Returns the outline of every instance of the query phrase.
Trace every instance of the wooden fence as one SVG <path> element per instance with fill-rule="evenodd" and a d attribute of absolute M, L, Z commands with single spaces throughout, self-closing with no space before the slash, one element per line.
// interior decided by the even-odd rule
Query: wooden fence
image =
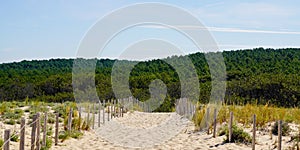
<path fill-rule="evenodd" d="M 41 114 L 39 113 L 35 114 L 32 119 L 32 122 L 27 125 L 26 126 L 26 121 L 25 117 L 21 118 L 19 135 L 15 134 L 13 136 L 10 129 L 6 129 L 4 132 L 4 142 L 1 148 L 4 150 L 10 150 L 10 143 L 11 139 L 15 136 L 19 136 L 20 137 L 19 150 L 25 150 L 25 132 L 26 128 L 31 128 L 30 149 L 33 150 L 40 150 L 41 148 L 46 146 L 47 130 L 47 124 L 48 114 L 46 111 L 44 114 L 43 126 L 41 126 Z M 95 122 L 96 124 L 97 122 L 99 128 L 102 124 L 100 123 L 105 124 L 105 119 L 108 121 L 116 117 L 123 117 L 123 107 L 120 105 L 117 106 L 117 101 L 108 101 L 105 105 L 105 100 L 104 103 L 99 102 L 98 107 L 94 104 L 93 103 L 91 108 L 89 104 L 88 106 L 88 110 L 86 110 L 87 114 L 87 118 L 89 121 L 89 117 L 91 113 L 92 115 L 92 129 L 96 128 L 95 127 Z M 56 146 L 59 142 L 58 137 L 59 139 L 59 132 L 60 128 L 59 123 L 59 114 L 55 112 L 55 123 L 54 142 Z M 67 130 L 70 131 L 72 130 L 72 123 L 73 119 L 72 117 L 73 111 L 72 107 L 69 112 L 68 117 Z M 78 109 L 79 113 L 78 112 L 79 120 L 85 119 L 82 116 L 83 111 L 81 106 L 79 105 Z M 98 121 L 96 122 L 95 116 L 97 114 L 98 116 Z M 97 109 L 97 113 L 95 112 L 96 108 Z M 103 118 L 101 123 L 101 117 Z M 107 117 L 105 118 L 105 117 L 107 113 Z M 92 113 L 91 111 L 90 109 L 92 109 Z M 41 131 L 41 127 L 43 128 Z M 42 135 L 42 138 L 40 136 Z M 40 140 L 42 139 L 42 142 Z M 102 116 L 101 114 L 102 111 Z M 42 133 L 40 132 L 43 131 Z"/>
<path fill-rule="evenodd" d="M 124 110 L 133 109 L 134 105 L 139 106 L 142 110 L 146 112 L 150 112 L 150 107 L 141 102 L 136 99 L 128 98 L 128 99 L 105 101 L 104 100 L 101 104 L 100 100 L 97 104 L 88 105 L 88 110 L 85 110 L 88 121 L 90 118 L 90 114 L 92 114 L 92 129 L 96 128 L 95 127 L 95 122 L 100 128 L 101 124 L 105 124 L 106 119 L 108 121 L 116 117 L 123 117 Z M 20 135 L 20 139 L 19 150 L 25 150 L 25 130 L 28 126 L 32 128 L 31 133 L 31 141 L 30 150 L 40 150 L 40 148 L 46 146 L 47 128 L 47 119 L 48 113 L 45 111 L 44 116 L 43 133 L 41 133 L 41 113 L 34 114 L 31 124 L 26 125 L 25 117 L 21 119 L 19 137 Z M 176 101 L 176 113 L 191 119 L 195 113 L 196 109 L 196 105 L 192 102 L 187 99 L 180 99 Z M 10 142 L 12 138 L 10 129 L 4 130 L 4 139 L 3 150 L 10 150 Z M 56 146 L 58 144 L 59 124 L 59 115 L 57 112 L 55 115 L 55 125 L 54 142 Z M 282 146 L 282 122 L 280 119 L 278 122 L 278 144 L 277 146 L 278 150 L 281 150 Z M 253 118 L 252 149 L 255 150 L 256 134 L 256 116 L 254 113 Z M 218 109 L 214 108 L 212 121 L 213 125 L 213 137 L 216 138 L 217 118 L 217 110 Z M 233 119 L 234 115 L 231 111 L 228 125 L 229 129 L 229 142 L 232 142 L 232 133 Z M 72 130 L 72 116 L 73 110 L 71 109 L 68 115 L 68 119 L 67 130 Z M 80 121 L 83 117 L 83 111 L 82 106 L 78 105 L 79 116 Z M 210 123 L 210 119 L 205 119 L 208 121 L 205 125 L 207 130 L 207 134 L 210 134 L 209 129 Z M 206 118 L 209 118 L 210 109 L 207 108 Z M 42 134 L 42 143 L 40 146 L 40 136 Z M 97 123 L 96 121 L 96 113 L 98 116 Z"/>

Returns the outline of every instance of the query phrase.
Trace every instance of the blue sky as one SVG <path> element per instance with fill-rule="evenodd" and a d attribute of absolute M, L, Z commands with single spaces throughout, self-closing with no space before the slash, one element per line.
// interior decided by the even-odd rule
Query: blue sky
<path fill-rule="evenodd" d="M 131 4 L 145 2 L 161 2 L 181 7 L 189 11 L 193 14 L 208 28 L 218 44 L 221 50 L 232 50 L 257 47 L 269 47 L 273 48 L 288 47 L 300 47 L 300 9 L 296 8 L 300 5 L 300 1 L 265 0 L 260 1 L 250 0 L 239 1 L 229 0 L 225 1 L 217 0 L 193 0 L 143 1 L 132 0 L 116 1 L 109 0 L 87 1 L 47 0 L 43 1 L 33 0 L 25 1 L 4 1 L 0 2 L 0 63 L 36 59 L 65 58 L 72 58 L 76 57 L 77 48 L 81 40 L 90 27 L 103 16 L 114 10 Z M 158 37 L 175 42 L 183 40 L 172 31 L 158 28 L 136 28 L 125 32 L 111 42 L 110 45 L 100 57 L 105 58 L 116 58 L 121 52 L 120 50 L 130 42 L 138 40 L 143 37 Z M 186 43 L 179 46 L 187 53 L 193 53 L 199 51 L 189 43 L 185 42 Z"/>

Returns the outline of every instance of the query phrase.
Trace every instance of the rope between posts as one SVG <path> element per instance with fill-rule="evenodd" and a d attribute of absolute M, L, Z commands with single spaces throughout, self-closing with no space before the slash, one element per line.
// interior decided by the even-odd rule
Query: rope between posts
<path fill-rule="evenodd" d="M 2 146 L 0 146 L 0 148 L 4 148 L 2 147 L 7 144 L 11 139 L 17 136 L 19 132 L 16 131 L 15 133 L 17 133 L 12 136 L 10 136 L 10 138 L 4 142 Z M 27 126 L 30 126 L 40 120 L 40 118 L 37 119 L 31 123 L 27 125 L 25 125 L 21 128 L 19 129 L 22 130 Z M 33 145 L 32 143 L 31 147 Z"/>

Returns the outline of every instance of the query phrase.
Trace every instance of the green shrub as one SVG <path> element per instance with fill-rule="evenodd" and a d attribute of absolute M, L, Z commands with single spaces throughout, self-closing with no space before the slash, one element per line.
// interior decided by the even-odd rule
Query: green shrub
<path fill-rule="evenodd" d="M 289 125 L 287 124 L 289 123 L 283 122 L 282 125 L 282 135 L 284 136 L 289 135 L 289 133 L 291 130 Z M 272 134 L 277 135 L 278 135 L 278 121 L 276 121 L 274 125 L 273 125 L 271 130 L 272 132 Z"/>
<path fill-rule="evenodd" d="M 64 131 L 60 132 L 59 137 L 60 140 L 61 138 L 62 142 L 71 137 L 72 138 L 73 138 L 77 139 L 83 135 L 83 133 L 77 130 L 74 130 L 70 131 Z"/>
<path fill-rule="evenodd" d="M 19 107 L 24 107 L 26 105 L 25 102 L 18 102 L 15 104 Z"/>
<path fill-rule="evenodd" d="M 63 104 L 59 104 L 57 105 L 52 108 L 54 111 L 54 112 L 59 114 L 59 117 L 63 117 L 66 116 L 66 109 L 64 105 Z"/>
<path fill-rule="evenodd" d="M 47 135 L 46 138 L 46 146 L 41 147 L 41 150 L 49 150 L 51 148 L 52 144 L 52 142 L 51 137 L 50 139 Z"/>
<path fill-rule="evenodd" d="M 52 136 L 53 134 L 53 127 L 51 125 L 47 130 L 47 134 L 46 132 L 47 136 Z"/>
<path fill-rule="evenodd" d="M 0 138 L 0 147 L 2 147 L 4 143 L 4 140 Z"/>
<path fill-rule="evenodd" d="M 4 122 L 5 124 L 14 125 L 16 124 L 16 121 L 14 119 L 11 119 L 7 120 Z"/>
<path fill-rule="evenodd" d="M 232 128 L 232 142 L 236 143 L 240 143 L 249 144 L 251 143 L 251 139 L 250 135 L 241 128 L 236 125 L 233 125 Z M 228 125 L 226 125 L 222 127 L 219 132 L 219 136 L 226 135 L 226 139 L 224 139 L 224 142 L 228 143 L 229 141 L 229 132 Z"/>
<path fill-rule="evenodd" d="M 19 136 L 14 130 L 13 133 L 11 136 L 11 137 L 10 141 L 17 142 L 19 141 Z"/>
<path fill-rule="evenodd" d="M 3 119 L 20 119 L 21 118 L 23 114 L 16 114 L 13 112 L 5 112 L 2 116 Z"/>
<path fill-rule="evenodd" d="M 61 139 L 62 142 L 66 140 L 70 137 L 70 133 L 66 131 L 61 131 L 59 134 L 58 138 Z"/>
<path fill-rule="evenodd" d="M 47 123 L 54 124 L 56 120 L 54 117 L 48 117 L 47 122 Z"/>
<path fill-rule="evenodd" d="M 83 133 L 77 130 L 73 130 L 75 131 L 71 131 L 71 136 L 70 134 L 71 137 L 76 139 L 80 138 L 83 134 Z"/>

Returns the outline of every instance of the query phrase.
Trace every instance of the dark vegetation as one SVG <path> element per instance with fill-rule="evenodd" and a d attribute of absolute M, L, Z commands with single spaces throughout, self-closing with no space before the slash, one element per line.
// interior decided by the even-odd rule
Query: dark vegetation
<path fill-rule="evenodd" d="M 262 104 L 271 104 L 275 106 L 294 107 L 300 105 L 300 49 L 291 48 L 287 49 L 268 49 L 259 48 L 251 50 L 229 51 L 223 52 L 227 71 L 227 86 L 225 100 L 226 104 L 245 104 L 249 103 Z M 52 60 L 32 61 L 24 61 L 16 63 L 0 64 L 0 101 L 23 101 L 27 98 L 34 100 L 49 102 L 53 102 L 74 101 L 72 82 L 72 75 L 73 59 L 50 59 Z M 161 60 L 150 60 L 152 61 L 139 62 L 131 72 L 129 82 L 131 91 L 135 97 L 142 101 L 150 98 L 149 85 L 154 79 L 161 79 L 166 85 L 168 89 L 168 93 L 165 101 L 158 111 L 169 111 L 173 106 L 174 100 L 180 97 L 180 83 L 177 72 L 169 65 Z M 165 59 L 177 61 L 185 57 L 189 57 L 195 66 L 199 78 L 200 88 L 200 96 L 199 101 L 202 103 L 207 103 L 210 97 L 211 83 L 210 72 L 203 53 L 196 53 L 185 56 L 173 56 Z M 116 60 L 102 59 L 97 62 L 95 81 L 97 89 L 98 95 L 101 100 L 114 98 L 114 94 L 111 86 L 111 75 L 112 67 Z M 92 76 L 84 75 L 81 82 L 90 82 Z M 124 68 L 131 61 L 122 61 Z M 82 86 L 80 90 L 92 90 L 88 87 Z"/>

